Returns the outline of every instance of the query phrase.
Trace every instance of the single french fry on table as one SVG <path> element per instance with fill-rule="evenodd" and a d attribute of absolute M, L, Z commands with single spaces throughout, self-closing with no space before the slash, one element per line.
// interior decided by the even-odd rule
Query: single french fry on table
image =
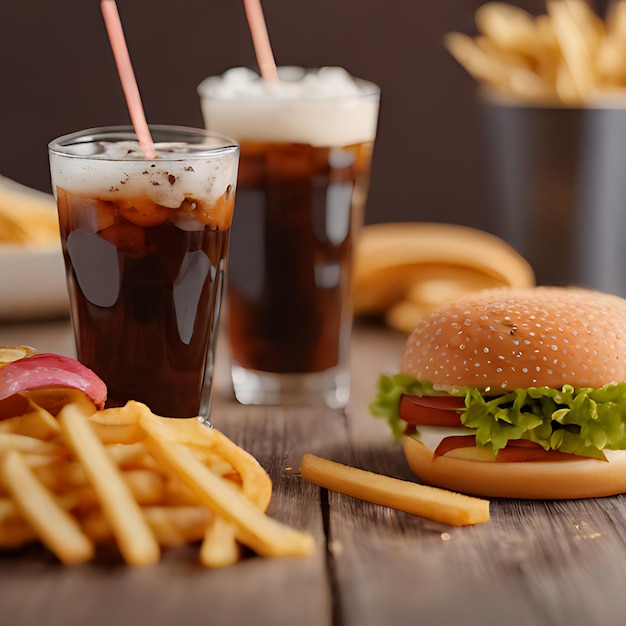
<path fill-rule="evenodd" d="M 471 525 L 489 521 L 489 501 L 390 477 L 355 468 L 310 454 L 305 454 L 301 462 L 300 470 L 304 479 L 321 487 L 376 504 L 390 507 L 454 526 Z"/>

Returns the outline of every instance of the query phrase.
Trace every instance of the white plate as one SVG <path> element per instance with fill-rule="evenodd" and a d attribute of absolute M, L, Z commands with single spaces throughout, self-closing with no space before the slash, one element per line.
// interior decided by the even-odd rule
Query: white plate
<path fill-rule="evenodd" d="M 63 257 L 60 244 L 48 246 L 27 246 L 0 244 L 0 320 L 25 320 L 69 316 L 69 301 L 67 291 Z"/>

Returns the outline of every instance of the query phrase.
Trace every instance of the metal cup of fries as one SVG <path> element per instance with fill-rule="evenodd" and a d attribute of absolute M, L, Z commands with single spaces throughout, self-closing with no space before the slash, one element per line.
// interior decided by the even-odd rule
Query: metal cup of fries
<path fill-rule="evenodd" d="M 626 257 L 621 251 L 621 234 L 626 231 L 626 184 L 622 164 L 626 159 L 626 0 L 618 0 L 609 4 L 605 15 L 600 15 L 584 0 L 548 0 L 545 14 L 535 16 L 516 6 L 498 2 L 483 3 L 476 12 L 477 36 L 449 33 L 444 42 L 451 54 L 481 85 L 478 98 L 484 122 L 487 162 L 496 210 L 494 231 L 524 255 L 534 268 L 538 284 L 576 284 L 626 296 L 626 279 L 622 271 Z"/>

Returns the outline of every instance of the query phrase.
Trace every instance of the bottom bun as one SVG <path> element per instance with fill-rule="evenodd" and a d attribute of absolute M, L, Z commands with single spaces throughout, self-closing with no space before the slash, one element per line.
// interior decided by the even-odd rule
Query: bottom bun
<path fill-rule="evenodd" d="M 571 499 L 609 496 L 626 492 L 626 451 L 604 451 L 608 460 L 574 457 L 570 460 L 510 462 L 481 461 L 449 456 L 434 457 L 431 449 L 414 437 L 404 435 L 401 440 L 408 464 L 417 477 L 427 484 L 474 496 L 531 499 Z"/>

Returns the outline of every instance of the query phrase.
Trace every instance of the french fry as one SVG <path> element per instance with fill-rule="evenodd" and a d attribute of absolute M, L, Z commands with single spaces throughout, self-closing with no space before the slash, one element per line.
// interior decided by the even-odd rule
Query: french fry
<path fill-rule="evenodd" d="M 607 37 L 601 44 L 596 60 L 596 71 L 601 80 L 606 84 L 619 84 L 623 82 L 626 74 L 626 68 L 625 55 L 626 49 L 625 42 L 618 38 L 611 38 Z"/>
<path fill-rule="evenodd" d="M 558 65 L 556 69 L 555 84 L 556 92 L 560 100 L 565 103 L 571 103 L 575 104 L 580 102 L 581 94 L 579 89 L 575 81 L 570 67 L 564 62 L 563 62 Z"/>
<path fill-rule="evenodd" d="M 173 443 L 170 434 L 172 426 L 167 424 L 167 418 L 162 418 L 152 415 L 142 415 L 140 425 L 149 436 L 146 442 L 150 450 L 170 466 L 195 495 L 201 503 L 236 526 L 238 539 L 262 556 L 309 556 L 314 548 L 313 536 L 285 525 L 265 515 L 240 492 L 215 475 L 205 466 L 185 447 L 179 443 Z"/>
<path fill-rule="evenodd" d="M 162 478 L 153 472 L 146 470 L 133 470 L 124 472 L 122 476 L 137 504 L 144 506 L 156 505 L 162 501 L 164 488 Z M 68 500 L 73 502 L 70 508 L 77 509 L 89 509 L 99 507 L 100 501 L 94 489 L 89 485 L 84 485 L 66 493 Z"/>
<path fill-rule="evenodd" d="M 25 461 L 30 468 L 37 471 L 40 468 L 48 468 L 57 466 L 66 461 L 68 452 L 64 450 L 56 454 L 51 455 L 31 454 L 27 452 L 23 452 L 22 455 Z"/>
<path fill-rule="evenodd" d="M 566 64 L 571 74 L 573 84 L 579 97 L 583 98 L 587 97 L 593 92 L 595 84 L 593 69 L 592 52 L 589 41 L 585 37 L 585 33 L 581 30 L 580 25 L 571 10 L 569 3 L 559 0 L 549 0 L 547 4 L 548 12 L 553 24 L 555 35 L 559 43 Z"/>
<path fill-rule="evenodd" d="M 134 401 L 130 401 L 121 407 L 108 408 L 90 415 L 90 420 L 95 423 L 112 426 L 119 426 L 137 424 L 143 411 L 147 410 L 147 407 L 141 403 Z"/>
<path fill-rule="evenodd" d="M 498 59 L 501 62 L 505 64 L 512 69 L 518 67 L 528 70 L 532 69 L 533 61 L 530 55 L 524 53 L 514 49 L 510 49 L 506 47 L 501 47 L 495 40 L 485 36 L 477 36 L 474 40 L 477 46 L 488 55 Z"/>
<path fill-rule="evenodd" d="M 49 440 L 60 434 L 60 428 L 57 421 L 48 411 L 31 400 L 27 400 L 30 410 L 17 418 L 12 418 L 17 421 L 12 431 L 17 434 L 26 434 L 29 436 L 44 440 Z"/>
<path fill-rule="evenodd" d="M 216 442 L 216 447 L 223 458 L 230 463 L 241 476 L 243 492 L 252 503 L 262 511 L 266 511 L 271 499 L 272 487 L 270 478 L 254 457 L 238 446 L 218 430 L 213 429 L 212 434 Z"/>
<path fill-rule="evenodd" d="M 454 32 L 447 34 L 444 38 L 444 45 L 456 60 L 476 79 L 496 87 L 506 90 L 509 84 L 509 68 L 502 60 L 491 56 L 478 46 L 472 38 L 461 33 Z"/>
<path fill-rule="evenodd" d="M 6 449 L 7 450 L 12 449 L 31 454 L 47 455 L 54 456 L 67 454 L 63 447 L 55 443 L 41 440 L 27 435 L 12 432 L 10 433 L 0 433 L 0 450 Z"/>
<path fill-rule="evenodd" d="M 330 490 L 377 504 L 390 507 L 454 526 L 471 525 L 489 521 L 489 501 L 382 475 L 348 466 L 310 454 L 305 454 L 301 462 L 300 470 L 303 478 L 312 483 Z"/>
<path fill-rule="evenodd" d="M 81 408 L 85 415 L 91 415 L 96 412 L 96 407 L 86 394 L 79 390 L 66 388 L 48 389 L 25 391 L 20 394 L 33 403 L 44 409 L 54 416 L 58 415 L 59 411 L 67 404 L 72 403 Z"/>
<path fill-rule="evenodd" d="M 213 473 L 241 484 L 241 478 L 232 465 L 224 459 L 215 451 L 209 448 L 196 446 L 187 446 L 190 451 L 205 465 L 210 468 Z"/>
<path fill-rule="evenodd" d="M 33 468 L 38 478 L 47 488 L 56 493 L 71 489 L 82 487 L 86 485 L 86 476 L 80 464 L 74 461 L 69 461 L 56 464 L 49 464 Z"/>
<path fill-rule="evenodd" d="M 120 444 L 116 442 L 110 442 L 101 438 L 101 441 L 106 444 L 107 451 L 110 456 L 118 466 L 130 469 L 149 469 L 156 470 L 154 463 L 149 458 L 145 445 L 141 442 L 136 442 L 128 444 L 124 443 Z M 97 428 L 95 432 L 99 432 Z"/>
<path fill-rule="evenodd" d="M 100 502 L 105 517 L 110 525 L 124 559 L 130 565 L 141 566 L 151 564 L 159 560 L 160 552 L 158 544 L 128 486 L 124 481 L 117 467 L 108 455 L 104 446 L 92 428 L 85 414 L 74 404 L 68 404 L 60 411 L 58 418 L 63 432 L 74 454 L 79 461 Z"/>
<path fill-rule="evenodd" d="M 127 443 L 127 444 L 139 442 L 143 438 L 143 434 L 138 425 L 139 416 L 146 405 L 133 401 L 129 401 L 126 405 L 92 413 L 90 417 L 90 420 L 100 439 L 104 442 Z"/>
<path fill-rule="evenodd" d="M 114 537 L 109 524 L 107 522 L 100 511 L 95 511 L 90 514 L 85 515 L 82 519 L 82 528 L 87 537 L 95 544 L 102 544 L 114 541 Z"/>
<path fill-rule="evenodd" d="M 146 470 L 130 470 L 123 473 L 123 478 L 128 485 L 136 501 L 143 506 L 155 505 L 162 501 L 164 489 L 162 477 L 152 471 Z"/>
<path fill-rule="evenodd" d="M 606 83 L 623 86 L 626 82 L 626 0 L 619 0 L 610 4 L 606 19 L 606 36 L 600 43 L 596 63 L 596 70 L 599 75 Z"/>
<path fill-rule="evenodd" d="M 184 419 L 161 417 L 153 414 L 147 406 L 141 404 L 142 410 L 139 424 L 145 432 L 145 423 L 158 423 L 169 438 L 173 441 L 188 447 L 205 447 L 212 449 L 215 444 L 215 439 L 214 435 L 215 429 L 202 423 L 197 419 Z"/>
<path fill-rule="evenodd" d="M 589 55 L 592 56 L 596 53 L 601 42 L 606 36 L 606 27 L 604 22 L 593 10 L 586 0 L 561 0 L 569 11 L 581 37 L 585 43 Z"/>
<path fill-rule="evenodd" d="M 170 506 L 192 506 L 197 504 L 197 498 L 193 493 L 177 476 L 170 474 L 165 481 L 163 504 Z"/>
<path fill-rule="evenodd" d="M 160 544 L 165 547 L 173 547 L 183 545 L 201 540 L 204 536 L 207 526 L 211 524 L 214 517 L 206 507 L 196 505 L 192 506 L 169 507 L 165 506 L 151 506 L 144 509 L 147 521 L 155 534 Z"/>
<path fill-rule="evenodd" d="M 106 444 L 112 443 L 119 444 L 131 444 L 140 442 L 143 437 L 142 433 L 137 424 L 117 425 L 105 425 L 94 420 L 91 425 L 101 441 Z"/>
<path fill-rule="evenodd" d="M 552 22 L 549 16 L 544 14 L 537 16 L 535 20 L 537 44 L 536 64 L 535 71 L 542 79 L 553 91 L 556 77 L 556 68 L 562 61 L 562 55 Z"/>
<path fill-rule="evenodd" d="M 200 550 L 200 560 L 203 565 L 212 568 L 219 568 L 232 565 L 239 560 L 241 551 L 236 539 L 236 530 L 234 525 L 221 518 L 216 516 L 209 524 L 206 529 Z"/>
<path fill-rule="evenodd" d="M 70 564 L 83 562 L 93 558 L 94 546 L 82 532 L 77 522 L 63 509 L 57 504 L 53 496 L 36 478 L 16 450 L 10 450 L 0 454 L 0 478 L 23 517 L 40 539 L 62 562 Z"/>
<path fill-rule="evenodd" d="M 479 7 L 475 14 L 475 22 L 480 32 L 502 49 L 515 52 L 519 54 L 525 54 L 536 45 L 536 29 L 533 17 L 523 9 L 518 7 L 499 2 L 487 2 Z"/>

